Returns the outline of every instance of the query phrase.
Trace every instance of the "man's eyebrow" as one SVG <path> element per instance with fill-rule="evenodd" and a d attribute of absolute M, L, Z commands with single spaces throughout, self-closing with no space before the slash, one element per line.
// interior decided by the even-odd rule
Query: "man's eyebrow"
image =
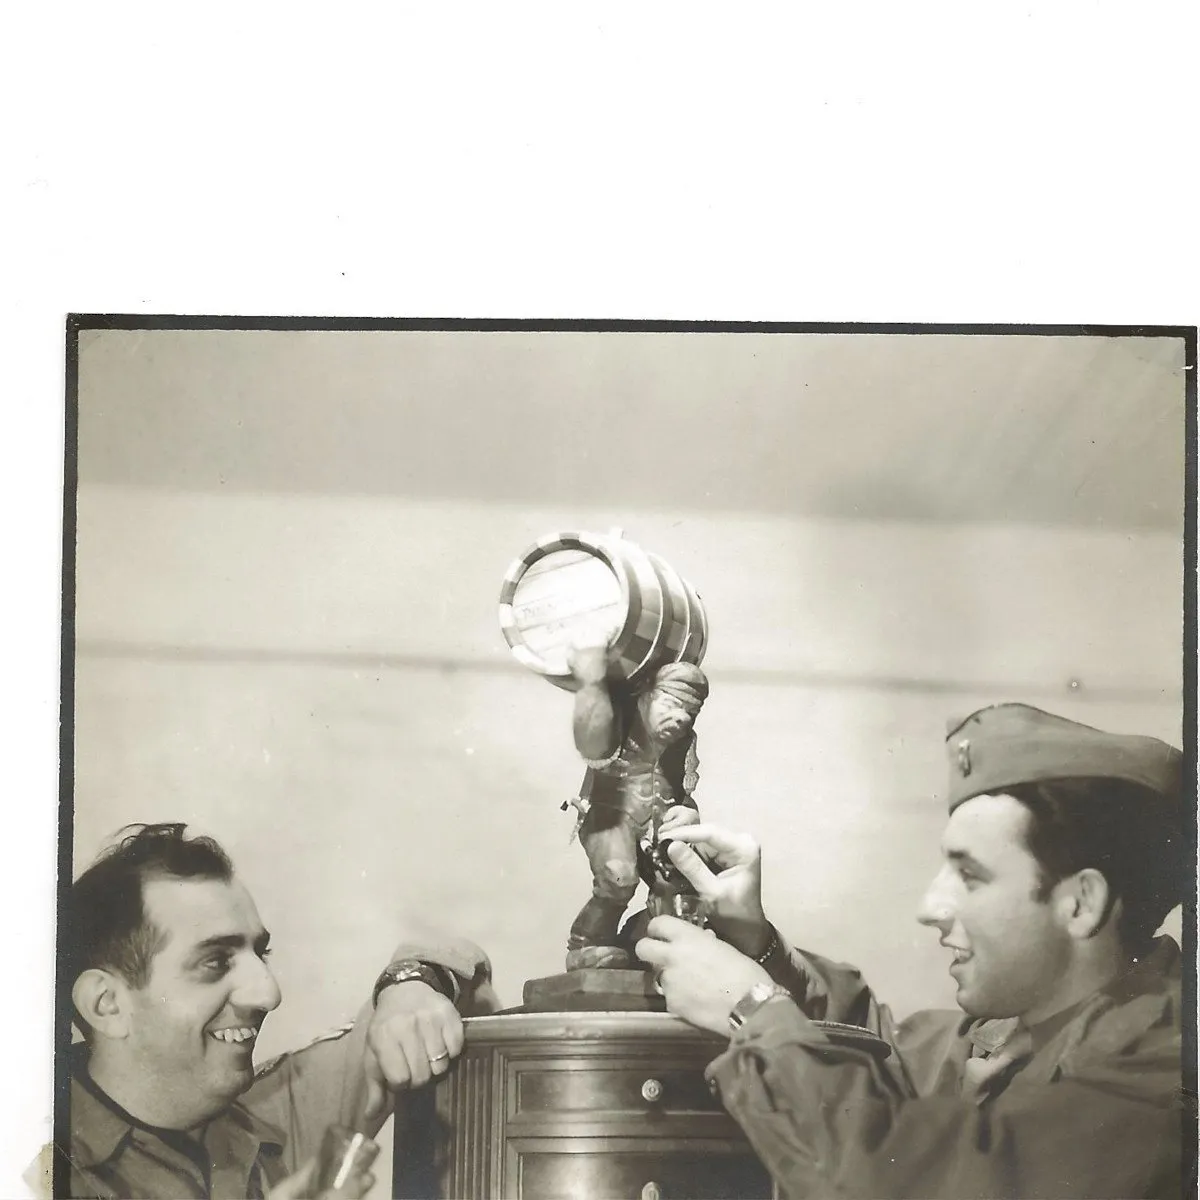
<path fill-rule="evenodd" d="M 965 850 L 949 848 L 944 851 L 946 859 L 957 865 L 967 865 L 982 873 L 991 874 L 991 870 Z"/>
<path fill-rule="evenodd" d="M 198 952 L 218 948 L 237 948 L 245 945 L 248 939 L 242 934 L 225 934 L 211 936 L 196 944 L 194 949 Z"/>
<path fill-rule="evenodd" d="M 196 944 L 193 951 L 198 953 L 214 949 L 226 948 L 233 949 L 240 948 L 250 943 L 250 939 L 244 934 L 231 933 L 211 936 Z M 270 940 L 270 932 L 265 930 L 253 939 L 253 946 L 256 951 L 260 952 L 266 948 Z"/>

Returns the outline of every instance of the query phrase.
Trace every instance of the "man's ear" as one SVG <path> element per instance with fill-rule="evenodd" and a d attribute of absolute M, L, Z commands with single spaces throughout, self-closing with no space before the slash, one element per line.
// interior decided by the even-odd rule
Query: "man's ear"
<path fill-rule="evenodd" d="M 129 1035 L 129 986 L 114 972 L 100 968 L 91 968 L 81 973 L 72 988 L 72 1000 L 81 1018 L 99 1035 L 119 1039 Z"/>
<path fill-rule="evenodd" d="M 1104 927 L 1111 913 L 1110 888 L 1104 874 L 1093 868 L 1084 868 L 1060 882 L 1058 886 L 1060 892 L 1057 903 L 1066 933 L 1079 940 L 1085 940 L 1094 936 Z"/>

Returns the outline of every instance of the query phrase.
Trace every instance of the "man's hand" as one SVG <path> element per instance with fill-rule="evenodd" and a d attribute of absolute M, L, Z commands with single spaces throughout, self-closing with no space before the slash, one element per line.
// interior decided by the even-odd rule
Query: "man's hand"
<path fill-rule="evenodd" d="M 451 1061 L 461 1053 L 463 1042 L 462 1018 L 449 999 L 418 979 L 392 985 L 381 992 L 367 1032 L 367 1063 L 368 1092 L 365 1119 L 372 1123 L 386 1112 L 392 1091 L 420 1086 L 445 1073 Z"/>
<path fill-rule="evenodd" d="M 674 917 L 658 916 L 649 923 L 646 934 L 635 946 L 637 956 L 654 968 L 669 1011 L 695 1026 L 715 1033 L 729 1035 L 728 1017 L 734 1006 L 755 983 L 772 981 L 762 967 L 710 933 Z"/>
<path fill-rule="evenodd" d="M 754 958 L 765 950 L 770 938 L 770 927 L 763 910 L 761 891 L 761 848 L 750 835 L 734 833 L 716 826 L 701 823 L 681 826 L 673 830 L 667 852 L 672 862 L 711 906 L 709 925 L 720 937 L 742 953 Z M 719 870 L 714 874 L 692 847 L 701 848 Z"/>
<path fill-rule="evenodd" d="M 674 805 L 666 810 L 662 818 L 659 828 L 659 834 L 660 838 L 673 831 L 686 826 L 699 824 L 699 813 L 694 809 L 684 805 Z"/>
<path fill-rule="evenodd" d="M 376 1178 L 369 1172 L 351 1176 L 342 1188 L 324 1191 L 315 1196 L 310 1190 L 316 1177 L 316 1161 L 314 1157 L 293 1174 L 268 1189 L 267 1200 L 341 1200 L 360 1200 L 374 1185 Z"/>

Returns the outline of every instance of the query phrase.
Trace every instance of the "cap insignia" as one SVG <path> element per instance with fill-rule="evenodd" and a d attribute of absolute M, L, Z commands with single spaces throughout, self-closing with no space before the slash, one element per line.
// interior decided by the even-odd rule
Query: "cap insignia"
<path fill-rule="evenodd" d="M 972 767 L 970 756 L 970 739 L 962 739 L 957 744 L 957 765 L 959 770 L 963 776 L 968 776 L 971 772 Z"/>

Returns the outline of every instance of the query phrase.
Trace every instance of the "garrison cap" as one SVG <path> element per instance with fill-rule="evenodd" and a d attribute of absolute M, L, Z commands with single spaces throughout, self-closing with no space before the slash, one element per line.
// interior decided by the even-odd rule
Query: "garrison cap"
<path fill-rule="evenodd" d="M 1182 755 L 1178 749 L 1152 737 L 1108 733 L 1019 703 L 1005 703 L 981 709 L 965 719 L 949 722 L 946 743 L 949 766 L 948 806 L 951 811 L 966 800 L 1017 785 L 1072 778 L 1115 779 L 1135 784 L 1178 804 L 1182 798 Z"/>

